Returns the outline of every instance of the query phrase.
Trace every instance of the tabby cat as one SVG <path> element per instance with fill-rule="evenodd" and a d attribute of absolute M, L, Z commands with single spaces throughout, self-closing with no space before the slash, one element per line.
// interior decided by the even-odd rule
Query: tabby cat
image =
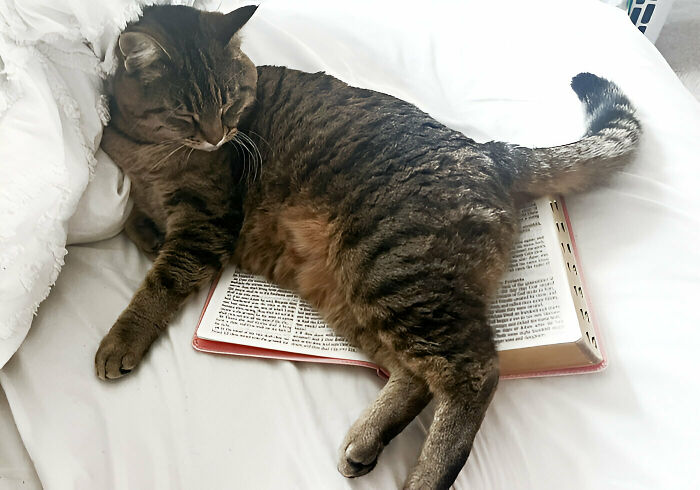
<path fill-rule="evenodd" d="M 105 131 L 102 146 L 131 179 L 135 207 L 125 227 L 131 240 L 156 258 L 141 287 L 99 346 L 94 364 L 101 379 L 117 379 L 135 368 L 185 300 L 227 263 L 263 276 L 283 287 L 293 289 L 315 306 L 333 328 L 392 374 L 376 401 L 350 429 L 341 447 L 338 470 L 348 478 L 371 472 L 382 449 L 434 398 L 435 416 L 419 458 L 406 481 L 405 488 L 448 488 L 464 465 L 498 381 L 498 360 L 486 311 L 506 265 L 519 222 L 515 197 L 579 191 L 619 170 L 636 148 L 641 129 L 628 100 L 613 83 L 586 73 L 575 76 L 571 86 L 588 109 L 589 131 L 579 142 L 552 148 L 531 149 L 498 142 L 479 144 L 436 121 L 412 105 L 382 93 L 351 87 L 324 73 L 311 74 L 274 66 L 255 67 L 241 50 L 237 33 L 256 9 L 247 6 L 227 14 L 202 12 L 185 6 L 153 6 L 125 29 L 118 41 L 119 66 L 111 83 L 111 122 Z"/>

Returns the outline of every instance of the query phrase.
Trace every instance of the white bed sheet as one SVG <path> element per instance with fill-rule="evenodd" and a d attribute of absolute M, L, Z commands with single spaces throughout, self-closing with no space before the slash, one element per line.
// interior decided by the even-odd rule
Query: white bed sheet
<path fill-rule="evenodd" d="M 41 489 L 41 483 L 19 434 L 4 392 L 0 387 L 0 490 L 11 490 L 19 489 L 28 490 L 34 490 Z"/>
<path fill-rule="evenodd" d="M 592 376 L 502 381 L 456 488 L 493 489 L 694 488 L 700 486 L 700 422 L 696 414 L 698 394 L 696 347 L 700 340 L 694 304 L 700 285 L 699 220 L 700 106 L 683 87 L 652 45 L 630 26 L 624 14 L 590 1 L 485 2 L 441 3 L 358 2 L 334 5 L 308 0 L 290 3 L 267 1 L 246 31 L 246 48 L 256 62 L 277 63 L 308 70 L 323 69 L 351 83 L 392 93 L 415 103 L 449 125 L 479 140 L 495 138 L 531 145 L 559 144 L 576 139 L 583 129 L 582 112 L 567 82 L 578 71 L 592 71 L 617 81 L 637 106 L 645 129 L 640 155 L 631 167 L 600 190 L 567 199 L 590 295 L 611 358 L 608 370 Z M 95 348 L 136 288 L 149 264 L 122 235 L 107 241 L 70 247 L 64 269 L 20 350 L 0 374 L 19 431 L 45 488 L 394 488 L 401 485 L 420 448 L 431 415 L 427 411 L 386 449 L 376 469 L 365 477 L 346 481 L 335 471 L 336 449 L 350 424 L 375 395 L 382 382 L 367 369 L 212 356 L 193 351 L 189 342 L 205 293 L 191 300 L 139 369 L 118 383 L 100 383 L 91 371 Z"/>

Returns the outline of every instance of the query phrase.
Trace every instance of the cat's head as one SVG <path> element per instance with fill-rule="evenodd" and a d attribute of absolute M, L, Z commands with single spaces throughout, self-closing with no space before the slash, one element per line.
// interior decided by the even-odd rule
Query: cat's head
<path fill-rule="evenodd" d="M 119 37 L 117 51 L 119 65 L 115 74 L 113 90 L 116 103 L 130 135 L 142 141 L 157 143 L 176 142 L 202 150 L 214 150 L 234 137 L 239 123 L 252 108 L 255 100 L 257 77 L 256 67 L 241 50 L 237 33 L 254 13 L 256 6 L 242 7 L 228 14 L 200 11 L 186 6 L 153 6 L 145 9 L 139 21 L 128 26 Z"/>

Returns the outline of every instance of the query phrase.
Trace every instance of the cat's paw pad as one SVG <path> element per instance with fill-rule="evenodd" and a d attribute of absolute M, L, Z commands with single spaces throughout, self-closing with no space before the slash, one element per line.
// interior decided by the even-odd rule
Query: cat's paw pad
<path fill-rule="evenodd" d="M 142 349 L 138 348 L 133 342 L 126 342 L 110 332 L 102 341 L 97 351 L 95 358 L 95 363 L 96 375 L 102 380 L 119 378 L 130 372 L 137 366 L 143 355 Z"/>
<path fill-rule="evenodd" d="M 346 446 L 340 457 L 338 465 L 338 471 L 344 476 L 350 478 L 361 476 L 370 472 L 376 466 L 378 457 L 384 447 L 381 441 L 377 438 L 358 438 Z"/>

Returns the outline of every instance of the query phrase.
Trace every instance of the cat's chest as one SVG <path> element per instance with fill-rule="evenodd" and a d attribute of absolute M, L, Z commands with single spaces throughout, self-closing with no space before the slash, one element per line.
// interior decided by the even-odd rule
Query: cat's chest
<path fill-rule="evenodd" d="M 162 175 L 151 173 L 136 174 L 132 176 L 132 196 L 136 205 L 154 221 L 163 231 L 167 231 L 167 223 L 173 214 L 180 215 L 184 210 L 191 219 L 206 219 L 210 216 L 217 216 L 225 212 L 228 202 L 227 198 L 231 191 L 231 180 L 227 171 L 211 159 L 207 159 L 205 154 L 199 161 L 194 162 L 188 167 L 183 166 L 180 170 Z"/>
<path fill-rule="evenodd" d="M 102 141 L 102 147 L 131 180 L 131 195 L 137 208 L 151 218 L 164 232 L 167 228 L 166 224 L 173 209 L 173 196 L 183 191 L 190 195 L 196 195 L 199 201 L 206 203 L 212 210 L 217 210 L 225 205 L 231 180 L 228 151 L 223 150 L 212 152 L 196 151 L 184 146 L 176 146 L 142 144 L 129 139 L 119 132 L 107 126 Z"/>
<path fill-rule="evenodd" d="M 147 180 L 136 174 L 136 176 L 130 176 L 132 184 L 131 195 L 137 207 L 151 218 L 161 230 L 165 230 L 168 216 L 166 204 L 167 196 L 173 192 L 173 184 L 168 185 L 162 182 Z"/>

